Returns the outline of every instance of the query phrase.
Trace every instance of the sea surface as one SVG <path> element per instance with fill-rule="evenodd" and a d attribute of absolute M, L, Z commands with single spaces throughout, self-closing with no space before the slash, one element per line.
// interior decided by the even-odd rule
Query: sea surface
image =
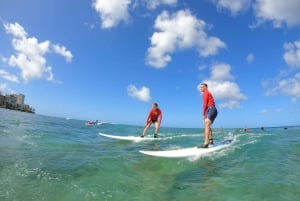
<path fill-rule="evenodd" d="M 247 131 L 234 129 L 220 129 L 214 128 L 214 138 L 216 142 L 229 138 L 235 138 L 233 145 L 225 149 L 197 158 L 172 159 L 151 157 L 141 154 L 138 150 L 167 150 L 194 146 L 199 145 L 203 142 L 203 128 L 170 128 L 162 127 L 159 134 L 162 140 L 138 142 L 132 142 L 110 139 L 100 136 L 99 132 L 121 135 L 140 135 L 144 127 L 127 125 L 105 124 L 94 126 L 87 126 L 85 121 L 79 120 L 51 117 L 3 109 L 0 109 L 0 201 L 7 201 L 202 201 L 294 201 L 299 200 L 300 194 L 300 127 L 256 128 Z M 149 137 L 153 135 L 153 127 L 148 132 Z"/>

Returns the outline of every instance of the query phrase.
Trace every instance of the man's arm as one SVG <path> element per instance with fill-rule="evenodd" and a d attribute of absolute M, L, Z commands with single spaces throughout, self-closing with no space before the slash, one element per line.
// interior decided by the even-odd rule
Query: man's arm
<path fill-rule="evenodd" d="M 208 103 L 208 93 L 205 91 L 203 94 L 203 119 L 205 117 Z"/>

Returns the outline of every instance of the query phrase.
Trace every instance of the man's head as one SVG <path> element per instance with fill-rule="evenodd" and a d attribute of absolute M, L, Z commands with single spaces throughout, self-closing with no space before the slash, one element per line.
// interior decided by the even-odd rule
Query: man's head
<path fill-rule="evenodd" d="M 209 86 L 205 83 L 201 83 L 200 86 L 200 88 L 201 92 L 205 91 L 208 87 Z"/>

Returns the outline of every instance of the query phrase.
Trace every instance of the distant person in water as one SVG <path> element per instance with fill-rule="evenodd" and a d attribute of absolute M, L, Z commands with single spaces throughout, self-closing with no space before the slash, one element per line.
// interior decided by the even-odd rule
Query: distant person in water
<path fill-rule="evenodd" d="M 208 89 L 208 85 L 205 83 L 201 83 L 200 86 L 200 90 L 202 94 L 203 100 L 203 111 L 204 131 L 204 144 L 198 147 L 204 148 L 208 148 L 209 143 L 210 144 L 213 144 L 213 139 L 211 126 L 217 116 L 218 112 L 215 106 L 215 102 L 213 96 Z"/>
<path fill-rule="evenodd" d="M 142 137 L 144 137 L 146 135 L 149 128 L 153 123 L 155 127 L 154 137 L 156 138 L 158 134 L 159 128 L 161 124 L 162 118 L 162 112 L 159 108 L 157 103 L 153 103 L 152 106 L 152 107 L 147 117 L 146 121 L 146 125 L 141 136 Z"/>

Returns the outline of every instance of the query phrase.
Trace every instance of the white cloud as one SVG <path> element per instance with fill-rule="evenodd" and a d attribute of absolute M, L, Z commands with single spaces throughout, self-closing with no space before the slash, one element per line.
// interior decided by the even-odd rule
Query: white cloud
<path fill-rule="evenodd" d="M 148 102 L 151 100 L 150 91 L 150 89 L 144 86 L 143 86 L 140 88 L 138 88 L 134 85 L 129 85 L 127 88 L 127 93 L 128 95 L 137 99 L 141 101 Z"/>
<path fill-rule="evenodd" d="M 262 109 L 261 113 L 266 114 L 281 113 L 283 112 L 283 109 L 281 108 L 273 109 L 275 110 L 268 109 L 264 108 L 266 109 Z"/>
<path fill-rule="evenodd" d="M 146 4 L 148 9 L 152 10 L 153 9 L 154 9 L 160 5 L 164 4 L 172 6 L 172 5 L 176 5 L 177 4 L 177 0 L 143 0 Z"/>
<path fill-rule="evenodd" d="M 93 8 L 100 14 L 100 16 L 102 23 L 102 28 L 107 29 L 115 27 L 122 21 L 126 22 L 129 18 L 128 8 L 129 4 L 130 6 L 131 0 L 95 0 L 93 4 Z"/>
<path fill-rule="evenodd" d="M 252 63 L 254 61 L 254 57 L 253 53 L 249 53 L 247 56 L 246 60 L 248 64 L 249 62 L 249 64 Z"/>
<path fill-rule="evenodd" d="M 300 24 L 300 5 L 299 0 L 210 0 L 214 2 L 219 10 L 228 10 L 232 15 L 236 15 L 242 12 L 248 11 L 251 5 L 255 16 L 257 21 L 255 25 L 251 25 L 251 27 L 256 27 L 268 21 L 272 22 L 273 26 L 276 28 L 280 28 L 287 24 L 288 27 L 299 26 Z"/>
<path fill-rule="evenodd" d="M 262 109 L 261 113 L 266 114 L 273 112 L 269 109 Z"/>
<path fill-rule="evenodd" d="M 253 7 L 255 12 L 256 17 L 258 18 L 258 22 L 261 23 L 265 21 L 270 21 L 272 22 L 274 27 L 279 28 L 283 26 L 285 24 L 290 27 L 300 25 L 300 5 L 299 0 L 257 0 Z"/>
<path fill-rule="evenodd" d="M 162 68 L 166 66 L 168 62 L 172 61 L 170 54 L 178 50 L 182 50 L 192 48 L 197 48 L 200 56 L 205 57 L 217 54 L 220 48 L 226 48 L 226 44 L 216 37 L 209 37 L 205 31 L 207 27 L 206 23 L 202 20 L 197 19 L 196 17 L 191 14 L 189 10 L 181 10 L 174 14 L 170 14 L 166 11 L 162 12 L 156 19 L 154 27 L 159 32 L 154 32 L 151 38 L 151 47 L 148 48 L 147 60 L 147 64 L 156 68 Z"/>
<path fill-rule="evenodd" d="M 177 4 L 177 0 L 123 0 L 93 0 L 93 2 L 92 6 L 100 16 L 101 21 L 101 25 L 103 29 L 110 29 L 116 27 L 122 22 L 128 22 L 130 18 L 130 12 L 129 14 L 130 8 L 133 10 L 138 6 L 141 5 L 146 6 L 147 9 L 152 10 L 157 8 L 158 6 L 163 5 L 174 6 Z M 138 2 L 142 2 L 141 4 Z"/>
<path fill-rule="evenodd" d="M 284 70 L 280 72 L 278 76 L 272 79 L 267 80 L 262 83 L 262 86 L 266 89 L 265 94 L 267 96 L 275 95 L 280 94 L 291 96 L 291 102 L 295 103 L 296 102 L 297 102 L 300 97 L 300 72 L 298 72 L 294 73 L 296 69 L 300 67 L 300 40 L 299 40 L 292 43 L 286 43 L 284 44 L 284 48 L 286 52 L 284 53 L 283 57 L 285 61 L 289 66 L 292 70 Z"/>
<path fill-rule="evenodd" d="M 210 79 L 216 81 L 220 82 L 229 80 L 233 80 L 234 79 L 230 72 L 231 68 L 230 65 L 222 63 L 218 63 L 220 64 L 216 64 L 211 67 L 211 75 Z"/>
<path fill-rule="evenodd" d="M 290 67 L 295 68 L 299 68 L 300 66 L 300 40 L 299 40 L 292 43 L 285 43 L 284 46 L 285 51 L 284 56 L 283 55 L 285 61 Z"/>
<path fill-rule="evenodd" d="M 7 84 L 6 83 L 2 83 L 1 85 L 0 83 L 0 93 L 2 93 L 6 90 L 7 86 Z"/>
<path fill-rule="evenodd" d="M 22 26 L 17 23 L 13 24 L 11 24 L 5 23 L 4 26 L 6 30 L 6 32 L 12 35 L 17 38 L 23 38 L 27 37 L 27 33 Z"/>
<path fill-rule="evenodd" d="M 224 9 L 229 11 L 232 15 L 236 15 L 241 12 L 246 11 L 250 6 L 251 0 L 214 0 L 212 1 L 216 4 L 217 8 L 222 10 Z"/>
<path fill-rule="evenodd" d="M 291 96 L 291 102 L 297 102 L 297 101 L 300 97 L 300 73 L 296 73 L 294 76 L 290 77 L 286 76 L 284 77 L 276 78 L 273 80 L 269 80 L 268 82 L 264 82 L 263 85 L 267 89 L 265 93 L 266 96 L 276 95 L 277 94 L 281 94 L 289 96 Z"/>
<path fill-rule="evenodd" d="M 4 70 L 0 69 L 0 77 L 2 77 L 2 78 L 12 82 L 19 83 L 18 77 L 14 75 L 13 75 L 8 72 Z"/>
<path fill-rule="evenodd" d="M 11 55 L 8 60 L 6 59 L 9 65 L 15 67 L 20 68 L 22 77 L 26 83 L 27 82 L 33 79 L 39 79 L 45 76 L 49 80 L 53 80 L 52 66 L 47 66 L 47 61 L 45 57 L 47 53 L 51 52 L 51 43 L 47 40 L 43 42 L 39 42 L 37 38 L 33 37 L 27 37 L 27 33 L 23 27 L 20 24 L 16 23 L 13 24 L 5 23 L 4 26 L 7 33 L 13 35 L 12 44 L 15 51 L 15 55 Z M 65 57 L 67 61 L 71 61 L 72 55 L 70 51 L 69 51 L 63 46 L 53 45 L 53 51 Z"/>
<path fill-rule="evenodd" d="M 286 79 L 280 80 L 278 84 L 278 88 L 281 92 L 283 94 L 291 96 L 298 98 L 300 98 L 300 73 L 298 73 L 294 75 L 296 76 Z"/>
<path fill-rule="evenodd" d="M 52 45 L 52 47 L 55 53 L 59 54 L 64 57 L 65 57 L 67 62 L 71 62 L 71 61 L 73 57 L 72 53 L 68 50 L 67 50 L 65 46 L 60 46 L 56 44 L 57 45 Z"/>
<path fill-rule="evenodd" d="M 206 80 L 202 81 L 208 84 L 209 89 L 213 95 L 216 100 L 219 100 L 224 101 L 217 106 L 221 109 L 226 108 L 230 108 L 230 109 L 239 107 L 240 106 L 240 102 L 241 100 L 245 100 L 247 97 L 243 94 L 242 94 L 238 85 L 233 81 L 234 79 L 230 71 L 231 69 L 230 65 L 219 63 L 221 64 L 216 64 L 211 67 L 211 72 L 210 77 Z M 198 86 L 198 90 L 200 91 L 200 83 Z"/>
<path fill-rule="evenodd" d="M 16 93 L 16 92 L 9 88 L 8 88 L 6 83 L 2 83 L 1 85 L 0 83 L 0 94 L 12 94 Z"/>

